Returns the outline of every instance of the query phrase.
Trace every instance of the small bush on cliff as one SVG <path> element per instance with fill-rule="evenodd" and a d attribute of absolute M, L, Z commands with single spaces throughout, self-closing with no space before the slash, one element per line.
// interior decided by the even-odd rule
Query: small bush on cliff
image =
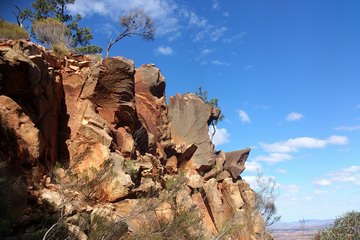
<path fill-rule="evenodd" d="M 137 36 L 139 36 L 146 40 L 150 40 L 154 39 L 155 31 L 155 29 L 152 18 L 150 17 L 141 10 L 136 10 L 132 11 L 126 15 L 121 17 L 120 20 L 120 25 L 125 29 L 121 32 L 117 36 L 114 40 L 110 40 L 107 49 L 106 54 L 106 58 L 107 56 L 108 58 L 111 47 L 122 39 L 126 37 Z"/>
<path fill-rule="evenodd" d="M 68 45 L 70 41 L 70 37 L 68 33 L 69 29 L 67 28 L 65 24 L 56 19 L 52 18 L 45 18 L 47 19 L 35 20 L 33 23 L 33 27 L 32 31 L 33 31 L 35 37 L 39 42 L 44 43 L 50 46 L 58 51 L 62 52 L 66 51 Z"/>
<path fill-rule="evenodd" d="M 215 108 L 219 108 L 218 103 L 218 98 L 216 98 L 208 99 L 208 91 L 203 90 L 201 86 L 200 86 L 195 93 L 195 95 L 196 95 L 207 104 L 210 105 Z M 211 140 L 212 140 L 216 132 L 216 127 L 218 123 L 219 122 L 223 120 L 225 116 L 224 115 L 220 110 L 220 114 L 218 118 L 216 119 L 209 119 L 208 125 L 211 125 L 213 129 L 213 131 L 211 134 Z"/>
<path fill-rule="evenodd" d="M 0 18 L 0 38 L 11 39 L 16 39 L 29 38 L 28 33 L 22 28 L 15 24 L 5 21 L 4 20 Z"/>
<path fill-rule="evenodd" d="M 261 215 L 263 216 L 266 226 L 270 226 L 275 223 L 279 221 L 281 218 L 281 216 L 277 214 L 277 208 L 275 204 L 275 200 L 279 195 L 277 182 L 272 178 L 265 178 L 262 174 L 258 172 L 257 175 L 256 180 L 257 186 L 258 184 L 259 189 L 256 194 L 256 205 Z"/>
<path fill-rule="evenodd" d="M 329 227 L 323 230 L 322 230 L 318 233 L 317 234 L 314 239 L 317 240 L 356 240 L 360 239 L 360 212 L 352 211 L 336 218 L 333 224 Z"/>

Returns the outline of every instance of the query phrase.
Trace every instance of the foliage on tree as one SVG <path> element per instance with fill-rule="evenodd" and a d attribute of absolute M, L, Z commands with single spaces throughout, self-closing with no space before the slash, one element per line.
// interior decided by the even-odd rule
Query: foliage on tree
<path fill-rule="evenodd" d="M 53 46 L 60 43 L 68 44 L 70 40 L 70 36 L 68 34 L 68 29 L 66 25 L 58 20 L 59 19 L 51 18 L 45 18 L 47 19 L 43 19 L 35 20 L 32 25 L 34 36 L 39 42 L 44 43 L 50 46 Z"/>
<path fill-rule="evenodd" d="M 89 53 L 93 54 L 102 52 L 102 48 L 94 45 L 90 45 L 90 41 L 94 38 L 89 27 L 79 27 L 79 22 L 83 19 L 79 13 L 75 16 L 66 13 L 66 9 L 69 4 L 74 4 L 75 0 L 36 0 L 32 5 L 35 11 L 31 12 L 31 17 L 33 22 L 39 20 L 50 18 L 54 18 L 67 25 L 67 35 L 71 36 L 71 40 L 70 44 L 73 49 L 78 53 Z"/>
<path fill-rule="evenodd" d="M 203 90 L 201 86 L 200 86 L 195 93 L 200 99 L 204 101 L 204 103 L 208 104 L 215 108 L 220 108 L 218 105 L 218 98 L 216 98 L 208 99 L 208 91 Z M 213 132 L 210 134 L 212 134 L 211 139 L 213 138 L 216 132 L 216 125 L 221 121 L 224 119 L 224 115 L 220 110 L 220 114 L 218 118 L 216 119 L 210 119 L 209 125 L 212 125 L 213 129 Z"/>
<path fill-rule="evenodd" d="M 339 240 L 344 239 L 355 240 L 360 239 L 360 212 L 352 211 L 341 216 L 337 217 L 332 225 L 325 229 L 319 231 L 315 237 L 314 239 L 317 240 Z"/>
<path fill-rule="evenodd" d="M 6 21 L 0 18 L 0 38 L 13 39 L 18 39 L 27 38 L 29 37 L 27 31 L 17 25 Z"/>
<path fill-rule="evenodd" d="M 24 28 L 23 23 L 26 19 L 30 17 L 31 13 L 31 11 L 27 8 L 23 10 L 22 10 L 16 5 L 13 6 L 16 8 L 16 9 L 17 10 L 12 12 L 16 18 L 17 22 L 19 27 Z"/>
<path fill-rule="evenodd" d="M 111 47 L 122 39 L 126 37 L 139 36 L 146 40 L 153 40 L 155 33 L 155 28 L 151 17 L 146 14 L 141 10 L 135 10 L 120 18 L 120 25 L 124 30 L 120 33 L 117 36 L 114 40 L 109 41 L 106 53 L 106 57 L 108 57 Z"/>
<path fill-rule="evenodd" d="M 256 204 L 257 208 L 262 216 L 263 216 L 266 226 L 270 226 L 275 223 L 279 221 L 281 218 L 281 216 L 277 214 L 277 209 L 275 203 L 276 200 L 279 195 L 278 188 L 276 181 L 272 178 L 266 178 L 259 172 L 257 172 L 256 182 L 259 188 L 256 194 Z"/>
<path fill-rule="evenodd" d="M 72 16 L 68 14 L 65 13 L 66 8 L 68 4 L 74 4 L 75 0 L 34 0 L 36 1 L 32 3 L 32 7 L 34 8 L 35 12 L 32 12 L 32 18 L 33 16 L 36 20 L 48 18 L 56 18 L 60 21 L 65 23 L 71 20 L 72 20 Z"/>
<path fill-rule="evenodd" d="M 210 105 L 214 107 L 215 108 L 219 108 L 218 103 L 218 98 L 216 98 L 208 99 L 208 91 L 203 90 L 201 86 L 200 86 L 195 93 L 198 97 L 200 97 L 205 103 Z M 224 116 L 221 112 L 220 115 L 217 121 L 218 122 L 223 120 L 224 118 Z"/>

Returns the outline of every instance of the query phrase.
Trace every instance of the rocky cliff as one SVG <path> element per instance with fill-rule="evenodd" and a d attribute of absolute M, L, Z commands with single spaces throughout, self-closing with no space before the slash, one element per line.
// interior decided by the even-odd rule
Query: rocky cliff
<path fill-rule="evenodd" d="M 39 45 L 26 41 L 0 41 L 0 171 L 2 175 L 0 206 L 3 210 L 0 234 L 22 238 L 66 239 L 64 236 L 76 239 L 272 239 L 265 229 L 264 222 L 255 205 L 255 193 L 241 177 L 250 149 L 229 152 L 215 151 L 208 134 L 208 120 L 218 118 L 219 111 L 206 104 L 194 94 L 176 95 L 166 105 L 165 80 L 158 68 L 151 64 L 143 65 L 135 70 L 133 61 L 119 57 L 102 59 L 95 56 L 81 56 L 73 55 L 65 59 L 59 59 Z"/>

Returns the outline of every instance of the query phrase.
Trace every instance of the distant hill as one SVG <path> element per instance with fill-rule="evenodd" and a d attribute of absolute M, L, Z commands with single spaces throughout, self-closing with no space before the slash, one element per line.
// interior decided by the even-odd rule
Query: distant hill
<path fill-rule="evenodd" d="M 293 240 L 302 239 L 300 240 L 312 239 L 313 237 L 319 230 L 324 228 L 328 226 L 333 223 L 334 220 L 332 219 L 319 220 L 315 219 L 306 219 L 305 222 L 305 226 L 303 230 L 299 222 L 278 222 L 271 226 L 269 229 L 273 236 L 275 240 Z"/>
<path fill-rule="evenodd" d="M 305 228 L 316 227 L 325 227 L 333 223 L 334 220 L 332 219 L 326 219 L 322 220 L 314 219 L 305 219 Z M 281 229 L 286 228 L 284 229 L 291 228 L 301 228 L 301 227 L 299 222 L 285 222 L 281 221 L 272 225 L 269 229 Z"/>

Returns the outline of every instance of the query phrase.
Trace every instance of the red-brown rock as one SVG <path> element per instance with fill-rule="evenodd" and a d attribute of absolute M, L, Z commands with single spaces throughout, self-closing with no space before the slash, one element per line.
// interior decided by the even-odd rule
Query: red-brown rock
<path fill-rule="evenodd" d="M 229 152 L 225 152 L 225 157 L 224 170 L 228 171 L 234 179 L 238 179 L 240 175 L 245 169 L 245 163 L 247 159 L 251 149 L 247 148 L 247 149 Z"/>
<path fill-rule="evenodd" d="M 201 167 L 210 168 L 213 164 L 215 159 L 213 157 L 213 146 L 208 135 L 208 121 L 211 115 L 212 107 L 206 104 L 198 97 L 196 95 L 190 94 L 182 95 L 178 94 L 174 97 L 171 97 L 169 102 L 168 111 L 169 119 L 170 123 L 171 139 L 175 144 L 182 144 L 187 145 L 196 144 L 197 149 L 192 158 L 195 168 L 200 169 Z"/>

